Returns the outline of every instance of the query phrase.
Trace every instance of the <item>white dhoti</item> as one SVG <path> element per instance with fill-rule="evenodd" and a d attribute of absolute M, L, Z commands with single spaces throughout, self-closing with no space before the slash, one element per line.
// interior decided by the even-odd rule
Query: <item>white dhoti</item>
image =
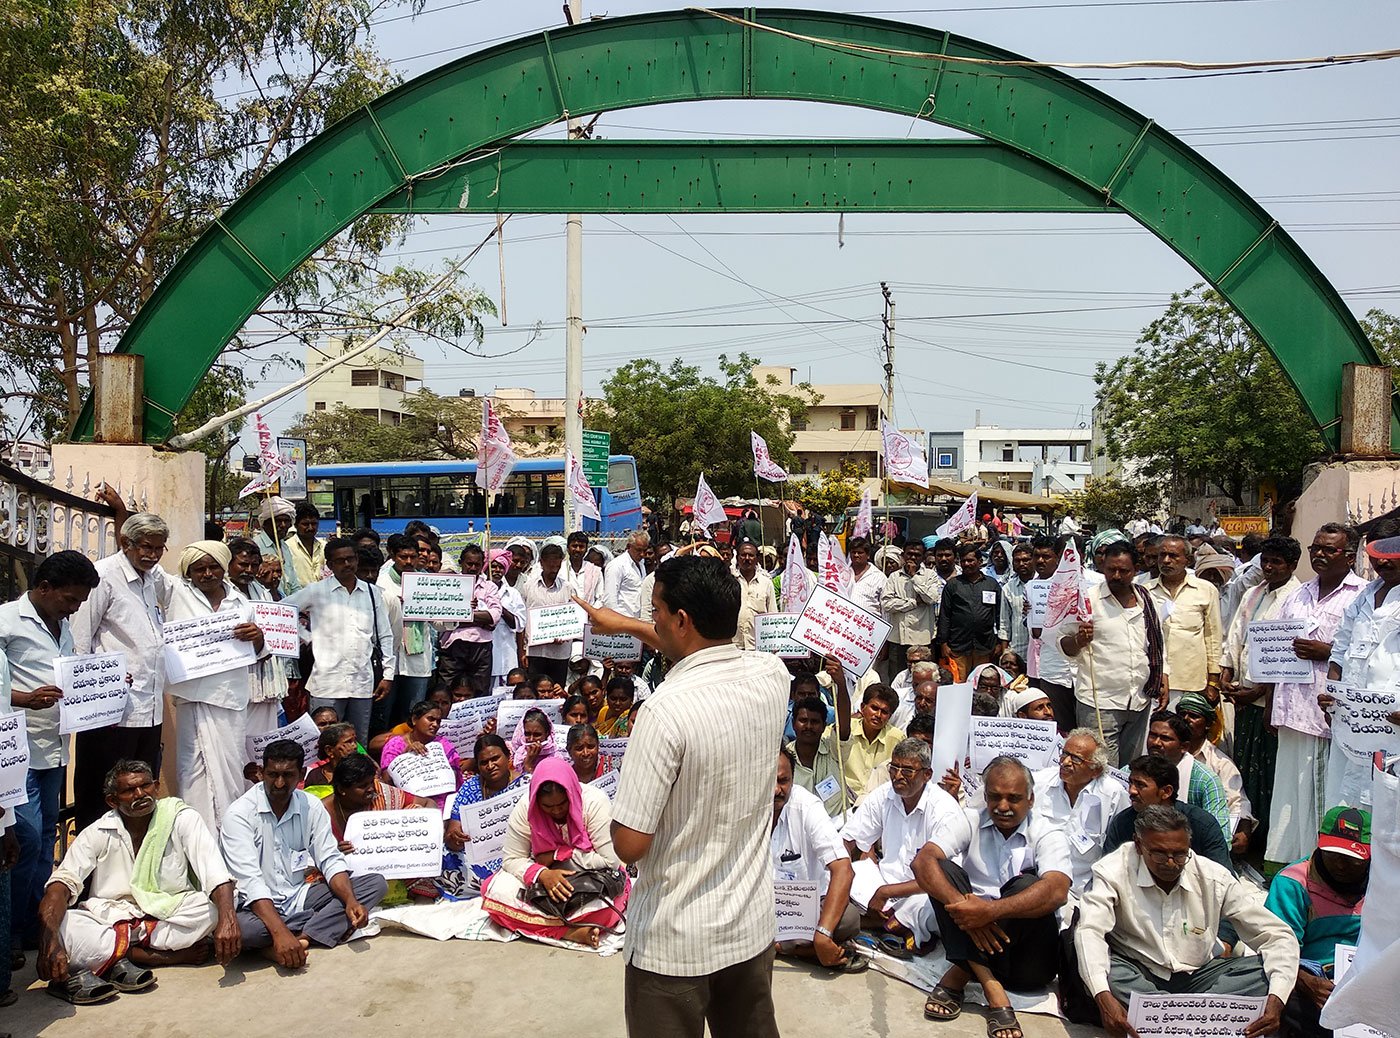
<path fill-rule="evenodd" d="M 177 743 L 177 772 L 180 797 L 200 814 L 213 834 L 220 832 L 220 821 L 233 802 L 247 790 L 249 784 L 244 776 L 248 707 L 233 710 L 195 701 L 183 701 L 179 703 Z"/>
<path fill-rule="evenodd" d="M 1325 799 L 1330 740 L 1282 726 L 1278 728 L 1278 747 L 1265 853 L 1265 861 L 1286 864 L 1309 857 L 1316 847 L 1319 826 L 1328 808 L 1333 805 Z"/>
<path fill-rule="evenodd" d="M 279 727 L 280 700 L 271 700 L 264 702 L 258 702 L 250 703 L 247 709 L 246 732 L 247 736 L 257 736 L 273 731 Z"/>
<path fill-rule="evenodd" d="M 1340 745 L 1335 745 L 1331 749 L 1327 763 L 1325 790 L 1326 809 L 1342 805 L 1370 810 L 1373 763 L 1369 756 L 1358 758 L 1349 753 Z"/>
<path fill-rule="evenodd" d="M 134 902 L 93 898 L 66 912 L 60 924 L 59 936 L 73 969 L 103 973 L 120 958 L 124 957 L 133 945 L 161 951 L 177 951 L 189 948 L 212 934 L 217 922 L 217 910 L 207 895 L 199 891 L 186 894 L 176 912 L 166 920 L 150 920 Z M 136 924 L 129 928 L 118 925 L 128 920 Z"/>

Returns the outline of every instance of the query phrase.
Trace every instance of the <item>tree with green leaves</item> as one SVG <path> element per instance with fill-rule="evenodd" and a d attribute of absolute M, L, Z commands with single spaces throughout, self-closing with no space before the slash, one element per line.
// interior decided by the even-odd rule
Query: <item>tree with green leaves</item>
<path fill-rule="evenodd" d="M 675 360 L 668 368 L 649 358 L 634 360 L 617 369 L 603 384 L 603 399 L 588 410 L 587 427 L 612 432 L 612 451 L 635 456 L 643 495 L 666 503 L 674 517 L 678 498 L 693 496 L 701 471 L 718 496 L 751 496 L 755 490 L 750 434 L 755 431 L 767 441 L 773 460 L 790 469 L 793 422 L 805 417 L 808 406 L 815 401 L 808 385 L 786 386 L 771 377 L 761 384 L 752 373 L 759 361 L 743 353 L 732 361 L 722 354 L 718 359 L 721 378 L 703 376 L 698 368 Z"/>
<path fill-rule="evenodd" d="M 402 422 L 398 425 L 383 424 L 375 417 L 344 406 L 302 415 L 286 432 L 286 436 L 306 439 L 308 459 L 309 464 L 338 464 L 363 462 L 462 459 L 475 457 L 481 418 L 481 399 L 473 397 L 442 396 L 424 389 L 404 398 Z"/>
<path fill-rule="evenodd" d="M 1213 290 L 1197 285 L 1185 293 L 1175 294 L 1165 312 L 1144 330 L 1135 351 L 1109 367 L 1101 362 L 1095 374 L 1100 422 L 1110 458 L 1135 462 L 1142 478 L 1171 489 L 1189 480 L 1202 480 L 1219 487 L 1238 505 L 1244 504 L 1246 491 L 1266 479 L 1277 480 L 1282 493 L 1299 482 L 1305 466 L 1326 451 L 1324 441 L 1274 358 L 1227 302 Z"/>
<path fill-rule="evenodd" d="M 838 468 L 830 469 L 815 476 L 796 479 L 789 486 L 789 495 L 814 514 L 835 518 L 860 501 L 863 483 L 868 474 L 865 464 L 849 459 L 843 459 Z"/>
<path fill-rule="evenodd" d="M 1102 528 L 1112 525 L 1121 527 L 1138 516 L 1151 517 L 1158 515 L 1164 506 L 1161 484 L 1126 480 L 1115 476 L 1088 479 L 1085 489 L 1064 494 L 1064 509 L 1087 525 Z"/>
<path fill-rule="evenodd" d="M 10 0 L 0 18 L 0 399 L 5 400 L 0 435 L 52 437 L 70 425 L 82 405 L 88 373 L 99 353 L 110 350 L 163 276 L 213 218 L 285 156 L 330 124 L 379 96 L 399 81 L 374 49 L 369 25 L 383 11 L 421 8 L 421 0 L 259 0 L 235 5 L 206 0 Z M 411 267 L 386 267 L 379 258 L 409 227 L 402 216 L 365 218 L 326 245 L 285 282 L 222 357 L 224 368 L 241 367 L 251 348 L 276 349 L 374 328 L 395 299 L 416 297 L 438 275 Z M 479 292 L 460 286 L 442 293 L 414 317 L 414 328 L 453 344 L 480 331 L 478 315 L 491 309 Z M 228 397 L 228 376 L 215 373 L 206 397 Z"/>

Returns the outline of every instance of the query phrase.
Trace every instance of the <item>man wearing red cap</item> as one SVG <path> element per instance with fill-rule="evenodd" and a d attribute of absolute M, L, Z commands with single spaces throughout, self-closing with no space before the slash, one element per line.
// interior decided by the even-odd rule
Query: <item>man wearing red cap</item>
<path fill-rule="evenodd" d="M 1297 984 L 1285 1010 L 1285 1027 L 1290 1033 L 1315 1038 L 1328 1034 L 1317 1019 L 1332 990 L 1336 945 L 1356 945 L 1360 934 L 1361 914 L 1369 878 L 1371 821 L 1369 813 L 1355 808 L 1333 807 L 1321 823 L 1314 854 L 1285 868 L 1272 880 L 1265 906 L 1291 927 L 1302 948 Z"/>

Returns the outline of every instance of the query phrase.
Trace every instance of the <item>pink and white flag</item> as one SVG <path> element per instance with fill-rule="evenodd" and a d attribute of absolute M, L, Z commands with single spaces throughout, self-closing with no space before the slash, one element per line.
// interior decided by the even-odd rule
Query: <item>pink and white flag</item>
<path fill-rule="evenodd" d="M 1088 606 L 1081 591 L 1082 562 L 1074 541 L 1069 539 L 1057 567 L 1051 579 L 1044 628 L 1048 633 L 1071 618 L 1088 619 Z"/>
<path fill-rule="evenodd" d="M 754 459 L 754 471 L 756 477 L 774 482 L 788 481 L 789 477 L 787 471 L 773 461 L 765 439 L 755 432 L 751 431 L 751 443 Z"/>
<path fill-rule="evenodd" d="M 490 399 L 483 399 L 481 430 L 477 463 L 477 485 L 483 489 L 489 497 L 494 497 L 502 488 L 518 460 L 512 448 L 510 438 Z"/>
<path fill-rule="evenodd" d="M 862 499 L 859 510 L 853 529 L 853 536 L 859 538 L 870 538 L 873 528 L 873 505 L 868 485 L 863 491 Z"/>
<path fill-rule="evenodd" d="M 935 531 L 939 538 L 950 537 L 955 537 L 961 532 L 974 526 L 976 522 L 978 497 L 975 491 L 950 518 Z"/>
<path fill-rule="evenodd" d="M 727 522 L 728 518 L 719 499 L 707 483 L 702 472 L 700 475 L 693 504 L 693 521 L 700 523 L 708 531 L 709 527 Z"/>
<path fill-rule="evenodd" d="M 260 472 L 240 491 L 240 497 L 263 492 L 271 488 L 277 481 L 285 464 L 277 450 L 270 429 L 259 411 L 255 416 L 255 427 L 258 439 L 258 454 L 260 465 Z"/>
<path fill-rule="evenodd" d="M 886 476 L 891 481 L 911 484 L 927 490 L 929 486 L 927 456 L 923 444 L 906 435 L 882 419 L 881 428 Z"/>
<path fill-rule="evenodd" d="M 583 467 L 576 456 L 566 448 L 566 482 L 573 506 L 573 512 L 576 528 L 580 528 L 577 523 L 584 517 L 596 521 L 601 521 L 601 515 Z"/>
<path fill-rule="evenodd" d="M 818 546 L 818 574 L 821 584 L 829 590 L 846 597 L 850 596 L 853 586 L 853 574 L 849 563 L 838 541 L 824 532 L 820 536 Z"/>
<path fill-rule="evenodd" d="M 789 613 L 801 613 L 813 589 L 810 574 L 806 567 L 801 544 L 796 536 L 791 536 L 781 584 L 782 610 Z"/>

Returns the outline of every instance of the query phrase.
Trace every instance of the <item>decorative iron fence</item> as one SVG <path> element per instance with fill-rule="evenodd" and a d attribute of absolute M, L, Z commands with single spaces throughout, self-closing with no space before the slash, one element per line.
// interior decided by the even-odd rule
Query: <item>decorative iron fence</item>
<path fill-rule="evenodd" d="M 8 465 L 0 463 L 0 598 L 7 602 L 28 588 L 30 574 L 37 561 L 58 550 L 78 550 L 95 561 L 116 550 L 113 509 L 73 492 L 71 471 L 66 490 L 42 482 Z M 92 489 L 86 476 L 82 494 L 90 493 Z"/>

